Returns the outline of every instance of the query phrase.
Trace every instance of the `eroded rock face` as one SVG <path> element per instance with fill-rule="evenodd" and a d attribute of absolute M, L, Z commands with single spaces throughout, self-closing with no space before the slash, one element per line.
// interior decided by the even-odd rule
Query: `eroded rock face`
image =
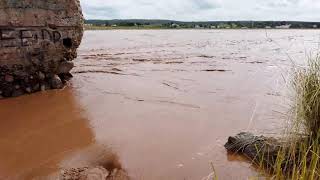
<path fill-rule="evenodd" d="M 77 56 L 76 51 L 80 44 L 83 34 L 83 17 L 79 1 L 80 0 L 0 0 L 0 92 L 0 96 L 9 97 L 53 88 L 63 88 L 60 82 L 65 83 L 71 76 L 69 73 L 73 66 L 72 60 Z"/>

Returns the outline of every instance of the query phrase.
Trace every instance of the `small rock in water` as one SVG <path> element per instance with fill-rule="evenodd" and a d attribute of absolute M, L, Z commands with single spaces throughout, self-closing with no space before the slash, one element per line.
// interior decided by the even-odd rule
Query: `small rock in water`
<path fill-rule="evenodd" d="M 64 61 L 66 62 L 62 62 L 59 66 L 58 69 L 57 74 L 64 74 L 69 73 L 74 66 L 74 63 L 71 61 Z"/>
<path fill-rule="evenodd" d="M 65 83 L 71 79 L 73 77 L 71 73 L 65 73 L 63 74 L 59 74 L 60 79 L 64 82 L 62 83 Z"/>
<path fill-rule="evenodd" d="M 60 78 L 58 77 L 60 76 L 54 75 L 51 80 L 51 87 L 54 89 L 59 89 L 63 88 L 63 84 Z"/>
<path fill-rule="evenodd" d="M 5 81 L 9 83 L 12 83 L 14 81 L 14 77 L 11 75 L 5 75 Z"/>

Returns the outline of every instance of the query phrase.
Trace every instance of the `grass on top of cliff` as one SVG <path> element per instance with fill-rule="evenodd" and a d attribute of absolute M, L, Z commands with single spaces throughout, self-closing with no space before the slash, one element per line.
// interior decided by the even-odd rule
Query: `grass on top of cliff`
<path fill-rule="evenodd" d="M 266 170 L 273 173 L 273 179 L 311 180 L 320 180 L 320 58 L 319 54 L 316 58 L 308 60 L 307 67 L 295 67 L 292 83 L 295 94 L 293 110 L 293 114 L 289 124 L 290 124 L 287 131 L 288 139 L 286 143 L 278 153 L 274 166 Z M 261 167 L 266 167 L 262 163 Z"/>

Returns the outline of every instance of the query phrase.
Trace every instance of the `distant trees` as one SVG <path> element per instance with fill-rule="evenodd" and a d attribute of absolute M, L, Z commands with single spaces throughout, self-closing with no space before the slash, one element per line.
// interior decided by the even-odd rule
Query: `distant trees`
<path fill-rule="evenodd" d="M 118 26 L 135 26 L 135 23 L 129 22 L 121 22 L 116 24 Z"/>
<path fill-rule="evenodd" d="M 231 28 L 235 29 L 240 28 L 275 28 L 276 26 L 280 26 L 289 24 L 292 26 L 289 28 L 320 28 L 320 22 L 308 22 L 286 21 L 218 21 L 196 22 L 184 22 L 164 20 L 86 20 L 85 23 L 90 24 L 94 26 L 115 26 L 130 27 L 137 26 L 141 27 L 146 26 L 150 27 L 173 28 L 227 28 Z"/>

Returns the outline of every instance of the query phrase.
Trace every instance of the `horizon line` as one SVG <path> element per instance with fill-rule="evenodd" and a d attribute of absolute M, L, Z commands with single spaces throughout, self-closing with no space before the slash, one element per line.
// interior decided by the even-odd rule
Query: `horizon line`
<path fill-rule="evenodd" d="M 154 19 L 132 18 L 127 19 L 123 18 L 124 19 L 118 18 L 111 19 L 89 18 L 90 19 L 85 18 L 85 20 L 103 20 L 107 21 L 118 20 L 147 20 L 151 21 L 155 20 L 162 21 L 167 21 L 184 22 L 246 22 L 244 21 L 251 22 L 305 22 L 316 23 L 320 23 L 320 21 L 311 21 L 305 20 L 307 21 L 297 20 L 194 20 L 190 21 L 186 20 L 181 20 L 163 19 Z"/>

